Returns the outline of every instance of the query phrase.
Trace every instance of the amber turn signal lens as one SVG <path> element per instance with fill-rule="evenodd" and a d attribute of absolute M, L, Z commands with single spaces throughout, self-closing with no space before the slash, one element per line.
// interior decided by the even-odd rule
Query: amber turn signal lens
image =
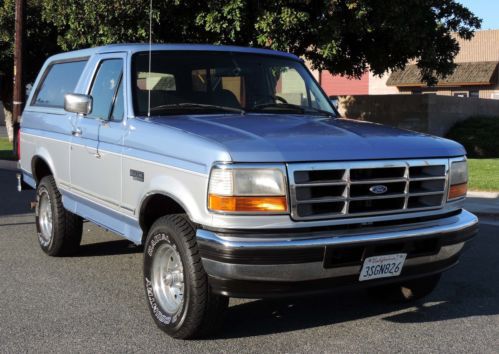
<path fill-rule="evenodd" d="M 224 212 L 285 212 L 288 210 L 287 205 L 287 201 L 285 196 L 259 197 L 224 196 L 213 195 L 211 193 L 208 197 L 208 206 L 210 210 Z"/>
<path fill-rule="evenodd" d="M 467 183 L 464 183 L 460 184 L 452 185 L 449 190 L 448 200 L 455 199 L 466 196 L 467 191 Z"/>

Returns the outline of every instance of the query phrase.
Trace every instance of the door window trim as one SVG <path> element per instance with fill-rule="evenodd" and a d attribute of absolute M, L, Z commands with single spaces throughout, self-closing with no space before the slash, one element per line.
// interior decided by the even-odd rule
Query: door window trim
<path fill-rule="evenodd" d="M 124 120 L 125 112 L 124 90 L 122 90 L 123 100 L 123 117 L 119 120 L 112 119 L 112 115 L 114 111 L 116 102 L 120 88 L 123 82 L 123 78 L 124 74 L 122 69 L 122 72 L 120 76 L 114 93 L 112 98 L 112 102 L 110 108 L 107 120 L 109 122 L 121 122 Z"/>

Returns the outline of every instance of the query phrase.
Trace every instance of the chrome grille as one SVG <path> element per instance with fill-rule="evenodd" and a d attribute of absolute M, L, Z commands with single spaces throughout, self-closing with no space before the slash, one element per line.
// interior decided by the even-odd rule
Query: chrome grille
<path fill-rule="evenodd" d="M 297 220 L 311 220 L 384 214 L 406 212 L 441 208 L 445 202 L 449 164 L 448 159 L 433 159 L 431 160 L 384 161 L 297 164 L 288 164 L 288 171 L 290 186 L 292 217 Z"/>

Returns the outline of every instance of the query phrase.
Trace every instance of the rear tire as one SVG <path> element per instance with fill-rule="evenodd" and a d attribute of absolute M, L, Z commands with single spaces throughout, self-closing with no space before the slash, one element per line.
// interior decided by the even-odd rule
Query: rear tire
<path fill-rule="evenodd" d="M 431 293 L 435 289 L 439 282 L 441 274 L 437 274 L 431 276 L 410 280 L 398 283 L 379 286 L 368 289 L 368 294 L 378 301 L 396 303 L 401 303 L 415 301 L 425 297 Z"/>
<path fill-rule="evenodd" d="M 144 247 L 144 282 L 148 305 L 156 325 L 166 333 L 175 338 L 187 339 L 205 337 L 213 333 L 221 326 L 224 313 L 228 305 L 228 297 L 213 294 L 209 287 L 207 274 L 204 270 L 196 241 L 195 230 L 185 215 L 178 214 L 161 217 L 154 223 L 149 232 Z"/>
<path fill-rule="evenodd" d="M 36 194 L 36 222 L 39 244 L 43 251 L 51 256 L 66 256 L 74 254 L 78 250 L 82 237 L 82 227 L 83 223 L 80 217 L 66 210 L 63 205 L 61 195 L 57 187 L 53 176 L 49 175 L 42 178 L 37 187 Z"/>

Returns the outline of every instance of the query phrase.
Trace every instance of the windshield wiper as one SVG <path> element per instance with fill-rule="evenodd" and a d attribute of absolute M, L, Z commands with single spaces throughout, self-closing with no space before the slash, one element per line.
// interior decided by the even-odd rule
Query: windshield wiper
<path fill-rule="evenodd" d="M 281 108 L 285 110 L 293 110 L 297 111 L 301 114 L 313 113 L 316 114 L 326 115 L 330 117 L 335 117 L 333 113 L 319 109 L 311 107 L 303 107 L 298 105 L 287 103 L 266 103 L 264 104 L 259 104 L 252 107 L 252 110 L 259 110 L 263 111 L 266 108 Z"/>
<path fill-rule="evenodd" d="M 246 111 L 240 108 L 226 106 L 207 104 L 195 103 L 191 103 L 185 102 L 187 103 L 182 103 L 170 104 L 162 105 L 151 108 L 151 112 L 163 111 L 164 110 L 185 109 L 189 109 L 191 108 L 196 109 L 200 109 L 205 108 L 225 111 L 230 112 L 236 112 L 242 114 Z"/>

